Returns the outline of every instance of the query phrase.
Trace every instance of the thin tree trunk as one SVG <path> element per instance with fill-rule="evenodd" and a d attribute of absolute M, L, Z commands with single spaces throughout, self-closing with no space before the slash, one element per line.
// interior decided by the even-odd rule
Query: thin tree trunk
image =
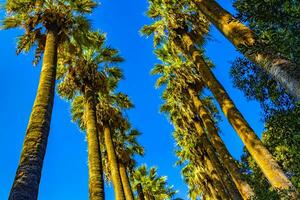
<path fill-rule="evenodd" d="M 255 47 L 259 41 L 256 40 L 253 31 L 232 16 L 229 12 L 225 10 L 214 0 L 193 0 L 196 4 L 199 10 L 206 16 L 235 47 L 239 50 L 248 58 L 255 63 L 259 65 L 272 77 L 277 81 L 292 95 L 299 99 L 300 99 L 300 68 L 294 63 L 286 59 L 279 55 L 276 55 L 274 52 L 270 53 L 267 51 L 260 50 L 253 52 L 251 48 Z"/>
<path fill-rule="evenodd" d="M 235 200 L 241 199 L 241 198 L 235 186 L 230 179 L 227 174 L 226 171 L 221 164 L 215 152 L 202 127 L 199 122 L 194 122 L 194 125 L 200 137 L 201 144 L 203 144 L 199 146 L 204 146 L 201 148 L 205 148 L 201 151 L 205 152 L 204 155 L 207 154 L 208 158 L 210 158 L 206 161 L 206 165 L 209 170 L 210 175 L 211 174 L 216 173 L 215 180 L 220 182 L 220 184 L 222 184 L 222 187 L 220 186 L 217 188 L 221 188 L 217 191 L 222 195 L 223 200 L 225 198 L 229 200 L 230 196 Z M 223 186 L 224 190 L 224 194 L 223 192 L 222 188 Z"/>
<path fill-rule="evenodd" d="M 216 180 L 214 179 L 213 181 L 213 177 L 211 173 L 208 169 L 208 167 L 205 161 L 205 158 L 201 149 L 201 148 L 195 149 L 197 148 L 192 148 L 194 149 L 190 149 L 191 153 L 198 156 L 193 157 L 190 161 L 195 167 L 195 176 L 192 178 L 195 178 L 195 184 L 204 185 L 205 189 L 213 199 L 217 200 L 221 200 L 222 199 L 220 195 L 221 193 L 217 192 L 216 188 L 219 189 L 215 186 L 217 186 L 215 183 Z"/>
<path fill-rule="evenodd" d="M 140 200 L 145 200 L 145 195 L 144 197 L 143 189 L 141 183 L 138 183 L 136 187 L 137 187 L 137 191 L 139 199 Z"/>
<path fill-rule="evenodd" d="M 102 161 L 100 148 L 99 137 L 97 128 L 96 111 L 94 99 L 93 100 L 94 91 L 87 87 L 85 89 L 85 106 L 86 128 L 88 147 L 88 155 L 89 177 L 89 200 L 104 200 L 104 190 L 103 177 Z"/>
<path fill-rule="evenodd" d="M 134 197 L 130 183 L 127 173 L 127 171 L 125 166 L 121 161 L 119 164 L 119 168 L 121 179 L 126 200 L 134 200 Z"/>
<path fill-rule="evenodd" d="M 198 139 L 199 143 L 197 147 L 198 148 L 191 148 L 190 151 L 195 155 L 201 155 L 201 160 L 198 159 L 200 158 L 195 158 L 193 161 L 199 165 L 202 165 L 208 175 L 212 180 L 213 181 L 216 192 L 220 195 L 222 199 L 230 199 L 226 186 L 223 181 L 222 176 L 220 173 L 220 168 L 216 168 L 219 166 L 215 164 L 217 163 L 216 159 L 213 154 L 211 155 L 210 156 L 207 150 L 210 146 L 208 146 L 207 142 L 207 138 L 205 133 L 203 129 L 198 122 L 194 121 L 194 126 L 196 130 L 196 132 L 199 136 Z"/>
<path fill-rule="evenodd" d="M 44 158 L 46 151 L 47 144 L 50 127 L 54 96 L 54 95 L 57 61 L 57 52 L 58 40 L 57 29 L 47 31 L 46 44 L 44 53 L 43 62 L 37 94 L 35 100 L 32 110 L 27 129 L 22 151 L 20 160 L 14 181 L 10 192 L 9 199 L 12 200 L 36 200 L 38 196 L 39 185 L 40 181 Z"/>
<path fill-rule="evenodd" d="M 175 40 L 179 48 L 183 48 L 182 52 L 186 55 L 187 59 L 195 63 L 204 81 L 212 92 L 219 104 L 224 114 L 227 118 L 245 145 L 247 149 L 251 155 L 257 163 L 266 177 L 274 188 L 281 189 L 290 189 L 291 198 L 297 198 L 298 194 L 295 188 L 286 176 L 279 166 L 270 153 L 265 147 L 239 111 L 223 87 L 213 74 L 203 59 L 200 53 L 195 47 L 192 40 L 188 34 L 184 33 L 182 36 L 182 42 Z"/>
<path fill-rule="evenodd" d="M 105 184 L 104 175 L 103 163 L 102 152 L 102 148 L 100 148 L 104 146 L 101 146 L 102 139 L 101 134 L 101 128 L 100 130 L 98 125 L 97 127 L 98 135 L 99 150 L 100 152 L 99 156 L 100 158 L 99 163 L 101 174 L 99 175 L 101 175 L 100 179 L 101 183 L 101 190 L 102 190 L 101 192 L 103 196 L 103 200 L 105 199 L 105 191 L 104 182 Z M 97 112 L 96 114 L 96 119 L 97 117 Z M 96 109 L 97 111 L 97 108 Z"/>
<path fill-rule="evenodd" d="M 255 195 L 254 191 L 252 189 L 248 183 L 244 180 L 241 174 L 239 169 L 234 160 L 228 151 L 225 145 L 222 140 L 218 134 L 218 131 L 209 113 L 199 98 L 196 94 L 196 92 L 191 89 L 188 89 L 189 93 L 197 110 L 197 111 L 203 122 L 205 127 L 207 130 L 212 143 L 221 159 L 222 159 L 224 165 L 230 174 L 236 186 L 243 198 L 243 199 L 248 200 L 254 197 Z"/>
<path fill-rule="evenodd" d="M 112 181 L 114 187 L 115 197 L 116 200 L 125 200 L 125 198 L 122 183 L 120 175 L 119 170 L 117 159 L 113 142 L 111 132 L 109 127 L 104 127 L 104 139 L 107 152 L 108 160 L 110 167 L 111 171 Z"/>

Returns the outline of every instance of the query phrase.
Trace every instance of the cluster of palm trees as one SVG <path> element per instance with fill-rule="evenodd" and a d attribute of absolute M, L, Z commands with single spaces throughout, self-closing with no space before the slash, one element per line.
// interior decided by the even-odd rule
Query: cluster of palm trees
<path fill-rule="evenodd" d="M 123 59 L 117 50 L 105 44 L 105 34 L 98 31 L 93 31 L 89 22 L 85 15 L 91 12 L 98 4 L 93 0 L 59 0 L 55 1 L 47 0 L 8 0 L 5 5 L 7 15 L 3 22 L 3 29 L 22 27 L 26 32 L 19 38 L 17 53 L 30 51 L 31 47 L 36 46 L 34 64 L 37 64 L 43 55 L 43 61 L 39 84 L 34 104 L 28 125 L 20 160 L 9 198 L 13 200 L 30 199 L 37 199 L 40 180 L 50 127 L 54 96 L 56 87 L 59 95 L 71 103 L 72 120 L 86 133 L 88 152 L 89 186 L 89 200 L 100 200 L 105 199 L 104 182 L 112 182 L 117 200 L 134 200 L 137 194 L 141 200 L 164 199 L 170 198 L 176 193 L 173 189 L 167 186 L 166 178 L 158 176 L 155 168 L 151 168 L 148 175 L 146 165 L 136 168 L 136 162 L 134 158 L 137 155 L 144 155 L 144 150 L 136 139 L 141 133 L 132 127 L 124 112 L 134 106 L 126 94 L 116 91 L 119 81 L 124 77 L 118 65 Z"/>
<path fill-rule="evenodd" d="M 169 199 L 177 192 L 167 185 L 166 178 L 158 176 L 156 168 L 147 169 L 146 164 L 136 168 L 135 155 L 144 155 L 144 149 L 137 141 L 140 132 L 133 128 L 124 112 L 134 106 L 126 94 L 117 91 L 117 86 L 123 75 L 118 65 L 123 59 L 117 50 L 105 44 L 105 34 L 98 31 L 93 31 L 89 21 L 86 17 L 98 5 L 94 0 L 7 0 L 5 7 L 7 14 L 3 22 L 3 29 L 22 27 L 25 32 L 18 40 L 17 53 L 30 51 L 31 47 L 35 47 L 34 65 L 38 63 L 42 57 L 42 68 L 36 96 L 26 133 L 20 160 L 9 198 L 13 200 L 26 199 L 37 199 L 39 186 L 50 127 L 55 88 L 60 96 L 71 103 L 72 119 L 86 134 L 88 150 L 89 196 L 90 200 L 100 200 L 105 198 L 104 183 L 112 181 L 116 200 L 158 200 Z M 149 0 L 148 16 L 153 19 L 153 23 L 142 28 L 143 33 L 154 38 L 155 53 L 162 62 L 154 67 L 152 73 L 161 76 L 157 81 L 157 87 L 164 87 L 163 97 L 164 101 L 160 111 L 167 113 L 174 126 L 174 136 L 177 142 L 178 165 L 183 165 L 182 174 L 189 187 L 189 195 L 191 199 L 251 199 L 256 197 L 252 188 L 244 179 L 237 164 L 228 151 L 219 135 L 217 102 L 222 111 L 274 189 L 287 191 L 288 199 L 297 199 L 300 195 L 235 105 L 224 88 L 214 75 L 211 69 L 213 65 L 211 61 L 205 57 L 203 46 L 211 24 L 215 25 L 232 43 L 245 56 L 260 66 L 296 98 L 300 98 L 300 70 L 294 63 L 273 52 L 261 48 L 261 43 L 250 29 L 236 19 L 213 0 Z M 208 89 L 213 96 L 205 95 Z"/>
<path fill-rule="evenodd" d="M 161 108 L 169 117 L 175 128 L 174 135 L 178 145 L 177 154 L 179 158 L 178 164 L 183 165 L 182 173 L 189 187 L 191 200 L 201 197 L 205 199 L 251 199 L 256 197 L 254 191 L 244 179 L 237 165 L 227 149 L 219 135 L 219 129 L 217 125 L 217 110 L 214 104 L 217 102 L 222 111 L 243 142 L 247 150 L 256 162 L 271 185 L 277 190 L 284 190 L 289 199 L 299 199 L 299 194 L 286 175 L 255 133 L 236 106 L 224 88 L 211 71 L 213 63 L 205 57 L 203 46 L 209 32 L 210 24 L 214 24 L 237 49 L 252 61 L 260 66 L 292 94 L 299 99 L 299 94 L 300 69 L 294 63 L 269 50 L 264 50 L 252 31 L 236 19 L 213 0 L 149 0 L 150 4 L 147 14 L 154 22 L 142 28 L 142 33 L 147 36 L 153 36 L 154 41 L 155 53 L 162 63 L 155 65 L 152 73 L 160 76 L 157 82 L 157 87 L 164 86 L 163 98 L 165 102 Z M 212 98 L 205 93 L 206 89 L 210 91 Z"/>

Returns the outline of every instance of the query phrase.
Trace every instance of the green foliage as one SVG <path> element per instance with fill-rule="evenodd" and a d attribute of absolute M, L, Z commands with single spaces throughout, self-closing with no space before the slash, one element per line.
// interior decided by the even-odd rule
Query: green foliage
<path fill-rule="evenodd" d="M 93 8 L 96 6 L 96 2 L 91 0 L 84 0 L 82 1 L 78 0 L 74 1 L 68 0 L 59 0 L 55 1 L 47 0 L 7 0 L 4 6 L 7 14 L 2 23 L 1 29 L 7 29 L 20 27 L 24 29 L 24 34 L 19 37 L 17 48 L 17 55 L 21 52 L 28 52 L 32 47 L 36 47 L 34 61 L 34 65 L 36 65 L 40 59 L 44 49 L 46 35 L 48 31 L 55 31 L 58 35 L 58 44 L 62 44 L 71 40 L 71 38 L 84 38 L 87 31 L 90 30 L 90 24 L 86 18 L 83 15 L 87 13 L 91 13 Z"/>
<path fill-rule="evenodd" d="M 291 0 L 284 1 L 280 0 L 236 0 L 234 4 L 238 11 L 238 18 L 239 18 L 248 23 L 251 28 L 267 46 L 274 50 L 280 53 L 299 64 L 300 60 L 300 27 L 299 29 L 300 21 L 300 5 L 299 1 Z"/>
<path fill-rule="evenodd" d="M 154 199 L 159 200 L 169 200 L 178 192 L 173 189 L 173 186 L 168 186 L 167 183 L 167 177 L 165 176 L 159 176 L 157 173 L 157 168 L 153 167 L 152 167 L 148 170 L 146 165 L 142 165 L 134 170 L 131 177 L 132 186 L 134 190 L 137 190 L 137 185 L 140 184 L 142 185 L 144 195 L 145 195 L 146 200 L 152 199 L 148 197 L 154 197 Z"/>
<path fill-rule="evenodd" d="M 271 116 L 273 112 L 280 110 L 286 110 L 294 108 L 295 99 L 286 93 L 284 89 L 274 80 L 261 69 L 251 62 L 245 58 L 237 58 L 233 63 L 231 69 L 231 75 L 233 82 L 234 86 L 241 90 L 244 94 L 247 99 L 252 100 L 257 100 L 261 105 L 264 111 L 263 115 L 265 120 Z"/>

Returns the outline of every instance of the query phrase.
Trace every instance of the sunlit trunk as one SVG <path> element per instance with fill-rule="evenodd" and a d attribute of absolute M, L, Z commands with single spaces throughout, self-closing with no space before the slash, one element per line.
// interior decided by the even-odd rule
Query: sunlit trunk
<path fill-rule="evenodd" d="M 109 127 L 104 127 L 104 139 L 107 152 L 108 160 L 109 166 L 110 164 L 112 182 L 114 187 L 115 197 L 116 200 L 125 200 L 125 198 L 122 183 L 117 160 L 115 149 L 112 138 L 111 131 Z"/>
<path fill-rule="evenodd" d="M 210 174 L 216 173 L 215 180 L 220 182 L 221 185 L 218 187 L 220 188 L 218 192 L 222 194 L 222 198 L 230 199 L 229 198 L 236 200 L 241 199 L 241 198 L 237 190 L 231 180 L 228 176 L 226 171 L 222 165 L 221 164 L 216 154 L 215 155 L 215 151 L 207 137 L 206 133 L 202 127 L 199 122 L 194 122 L 194 125 L 200 137 L 199 137 L 201 142 L 200 146 L 203 146 L 203 155 L 207 154 L 208 158 L 207 157 L 206 165 L 208 169 Z M 222 187 L 224 188 L 224 194 L 221 192 L 223 192 Z M 218 184 L 219 183 L 214 184 L 217 186 Z"/>
<path fill-rule="evenodd" d="M 36 200 L 38 196 L 39 185 L 40 181 L 44 158 L 46 151 L 47 144 L 50 127 L 54 96 L 54 95 L 57 61 L 57 55 L 58 37 L 56 28 L 53 28 L 53 30 L 49 30 L 46 38 L 46 42 L 40 79 L 35 100 L 27 128 L 26 134 L 18 167 L 11 191 L 10 190 L 9 200 L 21 200 L 25 199 Z"/>
<path fill-rule="evenodd" d="M 225 10 L 214 0 L 193 0 L 197 6 L 200 11 L 213 23 L 228 40 L 248 58 L 252 61 L 260 66 L 272 77 L 277 81 L 292 95 L 300 99 L 300 68 L 294 63 L 280 56 L 273 52 L 271 53 L 265 49 L 265 51 L 260 48 L 256 48 L 256 51 L 253 51 L 258 42 L 255 38 L 253 31 L 232 16 L 229 12 Z"/>
<path fill-rule="evenodd" d="M 121 161 L 119 164 L 119 168 L 121 179 L 126 200 L 134 200 L 134 197 L 130 183 L 127 173 L 127 171 L 125 166 Z"/>
<path fill-rule="evenodd" d="M 236 186 L 243 198 L 243 199 L 248 200 L 254 197 L 255 195 L 254 191 L 252 189 L 249 184 L 245 181 L 240 173 L 240 171 L 235 162 L 235 161 L 230 154 L 227 149 L 221 138 L 219 137 L 217 128 L 216 127 L 209 113 L 197 95 L 197 93 L 193 90 L 189 88 L 189 93 L 191 97 L 199 115 L 202 120 L 204 125 L 208 132 L 208 135 L 211 140 L 211 142 L 215 148 L 218 154 L 222 160 L 225 167 L 227 169 L 231 176 Z"/>
<path fill-rule="evenodd" d="M 102 173 L 103 173 L 100 147 L 99 138 L 97 127 L 96 112 L 95 103 L 93 98 L 94 94 L 94 91 L 88 87 L 85 87 L 85 106 L 84 108 L 86 124 L 86 129 L 88 148 L 88 156 L 89 178 L 89 200 L 104 200 L 104 187 Z"/>

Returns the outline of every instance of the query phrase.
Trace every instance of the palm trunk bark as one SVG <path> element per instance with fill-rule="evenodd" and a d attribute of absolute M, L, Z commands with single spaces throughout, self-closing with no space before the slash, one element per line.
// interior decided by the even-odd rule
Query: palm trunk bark
<path fill-rule="evenodd" d="M 211 175 L 211 174 L 206 165 L 206 163 L 201 151 L 199 152 L 194 152 L 195 155 L 198 155 L 192 160 L 191 161 L 195 167 L 195 176 L 194 176 L 196 181 L 195 184 L 197 184 L 204 185 L 205 189 L 213 199 L 217 200 L 221 200 L 222 199 L 219 192 L 218 194 L 216 190 L 216 185 L 213 180 L 213 178 Z M 199 155 L 201 158 L 201 160 L 199 160 Z M 199 151 L 197 150 L 195 149 L 195 151 Z"/>
<path fill-rule="evenodd" d="M 85 108 L 86 124 L 86 128 L 88 147 L 88 155 L 89 177 L 89 200 L 104 200 L 104 193 L 103 174 L 102 163 L 99 139 L 98 131 L 97 128 L 96 111 L 94 99 L 93 100 L 94 91 L 87 87 L 85 89 Z"/>
<path fill-rule="evenodd" d="M 211 173 L 210 175 L 207 171 L 205 175 L 208 176 L 206 177 L 203 175 L 200 175 L 199 179 L 200 177 L 202 180 L 206 179 L 206 185 L 208 192 L 209 190 L 210 196 L 213 198 L 211 199 L 218 200 L 222 200 L 223 198 L 221 196 L 222 193 L 220 193 L 218 192 L 219 188 L 218 190 L 216 183 L 215 185 L 215 179 L 214 181 L 211 177 Z"/>
<path fill-rule="evenodd" d="M 107 152 L 108 160 L 110 167 L 111 171 L 112 181 L 114 187 L 115 197 L 116 200 L 125 200 L 125 198 L 122 183 L 118 165 L 117 159 L 113 142 L 111 132 L 109 127 L 104 127 L 104 139 Z"/>
<path fill-rule="evenodd" d="M 99 151 L 100 151 L 99 158 L 100 156 L 99 165 L 101 173 L 100 176 L 101 176 L 100 178 L 101 184 L 100 182 L 101 186 L 101 193 L 103 197 L 103 200 L 105 199 L 105 185 L 104 187 L 105 183 L 104 177 L 103 164 L 102 151 L 101 140 L 102 142 L 101 137 L 101 128 L 100 130 L 98 125 L 97 127 L 98 135 Z M 97 117 L 97 112 L 96 114 L 96 119 Z"/>
<path fill-rule="evenodd" d="M 139 199 L 140 200 L 145 200 L 145 195 L 144 197 L 143 189 L 141 183 L 138 183 L 136 187 L 137 187 L 137 191 Z"/>
<path fill-rule="evenodd" d="M 188 59 L 196 65 L 204 81 L 207 86 L 211 91 L 215 97 L 219 104 L 224 114 L 227 118 L 245 145 L 247 149 L 259 166 L 266 177 L 274 188 L 282 190 L 290 189 L 291 198 L 296 199 L 298 195 L 296 189 L 285 175 L 278 164 L 273 158 L 271 154 L 265 147 L 258 137 L 239 111 L 223 87 L 211 71 L 203 59 L 200 53 L 195 47 L 192 40 L 188 34 L 184 33 L 182 36 L 181 41 L 175 39 L 175 41 L 179 47 Z"/>
<path fill-rule="evenodd" d="M 240 173 L 240 171 L 234 160 L 228 151 L 225 145 L 222 140 L 218 134 L 218 131 L 209 113 L 197 95 L 195 91 L 189 88 L 188 91 L 191 97 L 199 115 L 203 122 L 205 127 L 208 131 L 211 142 L 215 148 L 218 154 L 222 160 L 225 167 L 227 169 L 231 176 L 237 188 L 242 196 L 244 200 L 248 200 L 253 198 L 255 195 L 254 191 L 252 189 L 249 184 L 245 181 Z"/>
<path fill-rule="evenodd" d="M 18 200 L 25 199 L 36 200 L 38 196 L 39 185 L 40 181 L 44 158 L 46 151 L 47 144 L 50 127 L 54 98 L 55 80 L 56 76 L 57 58 L 58 36 L 56 27 L 52 30 L 48 30 L 43 60 L 43 63 L 37 93 L 28 125 L 22 151 L 20 160 L 14 181 L 10 192 L 9 199 L 12 200 Z"/>
<path fill-rule="evenodd" d="M 134 200 L 134 197 L 130 183 L 127 173 L 127 171 L 125 166 L 121 161 L 119 164 L 119 168 L 121 179 L 126 200 Z"/>
<path fill-rule="evenodd" d="M 209 174 L 214 174 L 211 172 L 215 171 L 216 175 L 216 177 L 218 177 L 218 179 L 216 178 L 216 182 L 217 180 L 221 183 L 224 189 L 224 194 L 222 194 L 223 198 L 229 199 L 231 196 L 231 199 L 237 200 L 242 199 L 237 189 L 228 176 L 225 169 L 224 168 L 221 164 L 216 154 L 215 155 L 215 151 L 207 137 L 202 127 L 199 122 L 194 122 L 195 127 L 197 131 L 201 138 L 201 142 L 203 146 L 204 150 L 208 157 L 207 166 L 210 171 Z M 223 192 L 223 189 L 218 192 Z M 220 188 L 221 190 L 221 185 Z"/>
<path fill-rule="evenodd" d="M 270 53 L 266 51 L 261 50 L 254 52 L 250 49 L 255 47 L 259 41 L 256 40 L 253 31 L 232 16 L 229 12 L 225 10 L 214 0 L 193 0 L 197 6 L 200 11 L 211 21 L 230 42 L 248 58 L 255 63 L 259 65 L 272 77 L 277 81 L 292 95 L 299 99 L 300 99 L 300 71 L 299 66 L 296 66 L 296 64 L 274 53 Z"/>

